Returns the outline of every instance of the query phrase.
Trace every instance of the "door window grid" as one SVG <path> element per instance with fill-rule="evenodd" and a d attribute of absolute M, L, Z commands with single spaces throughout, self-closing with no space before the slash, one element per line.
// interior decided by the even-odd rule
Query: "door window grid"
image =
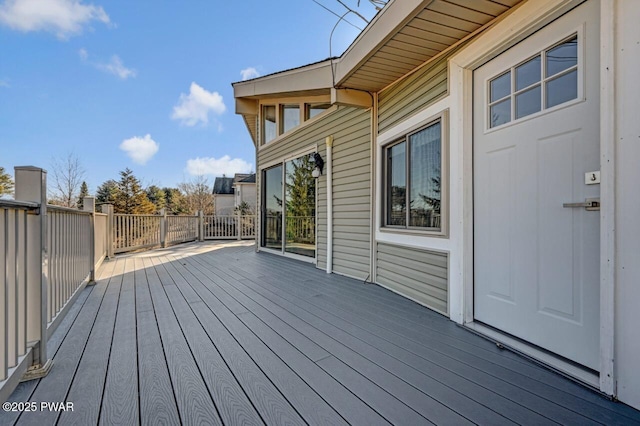
<path fill-rule="evenodd" d="M 578 36 L 574 35 L 531 57 L 490 80 L 488 84 L 489 100 L 487 111 L 489 128 L 493 128 L 525 117 L 571 100 L 578 99 Z"/>

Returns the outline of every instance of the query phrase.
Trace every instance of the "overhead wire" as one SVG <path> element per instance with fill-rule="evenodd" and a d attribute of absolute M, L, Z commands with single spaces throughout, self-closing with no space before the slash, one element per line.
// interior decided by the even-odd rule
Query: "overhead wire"
<path fill-rule="evenodd" d="M 311 0 L 315 3 L 329 12 L 334 15 L 340 18 L 340 15 L 327 7 L 316 0 Z M 345 19 L 343 21 L 362 32 L 363 29 L 356 25 Z"/>

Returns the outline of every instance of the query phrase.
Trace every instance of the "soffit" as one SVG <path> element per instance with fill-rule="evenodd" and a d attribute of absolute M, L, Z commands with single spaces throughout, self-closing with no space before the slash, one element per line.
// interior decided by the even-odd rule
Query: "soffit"
<path fill-rule="evenodd" d="M 493 20 L 524 0 L 393 0 L 374 19 L 336 64 L 336 87 L 357 89 L 373 92 L 379 91 Z"/>

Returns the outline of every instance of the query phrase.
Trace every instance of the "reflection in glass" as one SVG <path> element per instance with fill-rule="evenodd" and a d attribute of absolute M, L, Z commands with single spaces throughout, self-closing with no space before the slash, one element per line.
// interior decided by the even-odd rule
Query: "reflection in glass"
<path fill-rule="evenodd" d="M 504 97 L 509 95 L 511 92 L 511 73 L 510 71 L 494 79 L 490 83 L 490 102 L 493 102 Z"/>
<path fill-rule="evenodd" d="M 331 105 L 329 104 L 311 104 L 307 106 L 307 115 L 306 119 L 310 119 L 323 112 L 327 110 Z"/>
<path fill-rule="evenodd" d="M 410 222 L 408 226 L 440 229 L 441 205 L 441 124 L 437 123 L 410 136 L 410 191 Z"/>
<path fill-rule="evenodd" d="M 515 118 L 518 119 L 537 112 L 541 111 L 541 88 L 539 85 L 535 87 L 526 91 L 520 93 L 515 97 L 516 107 Z"/>
<path fill-rule="evenodd" d="M 387 192 L 387 225 L 396 226 L 406 226 L 406 143 L 402 142 L 390 147 L 387 151 L 388 178 L 389 182 Z"/>
<path fill-rule="evenodd" d="M 516 91 L 523 89 L 535 83 L 540 81 L 541 77 L 541 61 L 540 56 L 538 56 L 517 67 L 515 71 L 516 81 Z"/>
<path fill-rule="evenodd" d="M 282 129 L 282 133 L 284 133 L 299 125 L 300 123 L 300 105 L 283 105 L 282 108 L 282 117 L 283 124 Z"/>
<path fill-rule="evenodd" d="M 562 71 L 577 65 L 577 48 L 578 46 L 577 37 L 576 37 L 551 49 L 546 52 L 546 77 L 552 76 Z"/>
<path fill-rule="evenodd" d="M 577 98 L 578 94 L 577 79 L 577 69 L 547 82 L 546 85 L 546 109 L 560 104 Z"/>
<path fill-rule="evenodd" d="M 511 99 L 505 99 L 507 100 L 498 103 L 490 107 L 490 127 L 495 127 L 508 122 L 511 120 Z"/>
<path fill-rule="evenodd" d="M 316 215 L 315 208 L 316 203 L 315 180 L 312 175 L 315 164 L 311 162 L 309 156 L 307 155 L 285 163 L 286 186 L 285 195 L 286 208 L 285 213 L 285 251 L 291 253 L 312 257 L 315 257 L 315 219 Z"/>
<path fill-rule="evenodd" d="M 272 105 L 263 106 L 263 130 L 264 134 L 263 139 L 263 143 L 267 143 L 276 138 L 277 134 L 276 123 L 276 107 Z"/>
<path fill-rule="evenodd" d="M 282 212 L 283 208 L 282 197 L 283 186 L 282 178 L 282 165 L 265 170 L 263 173 L 263 187 L 262 210 L 263 223 L 262 224 L 262 246 L 267 248 L 282 249 Z"/>

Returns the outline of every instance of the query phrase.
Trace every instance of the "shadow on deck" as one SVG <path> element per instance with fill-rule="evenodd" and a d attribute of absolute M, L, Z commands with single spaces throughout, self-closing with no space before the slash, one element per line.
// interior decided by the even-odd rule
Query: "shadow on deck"
<path fill-rule="evenodd" d="M 0 425 L 179 424 L 401 424 L 640 424 L 640 412 L 622 404 L 613 402 L 467 331 L 444 317 L 380 287 L 320 271 L 307 264 L 267 254 L 256 254 L 252 243 L 238 242 L 191 244 L 116 258 L 100 267 L 97 285 L 86 288 L 48 344 L 55 363 L 50 375 L 41 380 L 22 383 L 9 400 L 36 402 L 36 412 L 0 412 Z M 40 402 L 73 402 L 73 411 L 40 410 Z"/>

